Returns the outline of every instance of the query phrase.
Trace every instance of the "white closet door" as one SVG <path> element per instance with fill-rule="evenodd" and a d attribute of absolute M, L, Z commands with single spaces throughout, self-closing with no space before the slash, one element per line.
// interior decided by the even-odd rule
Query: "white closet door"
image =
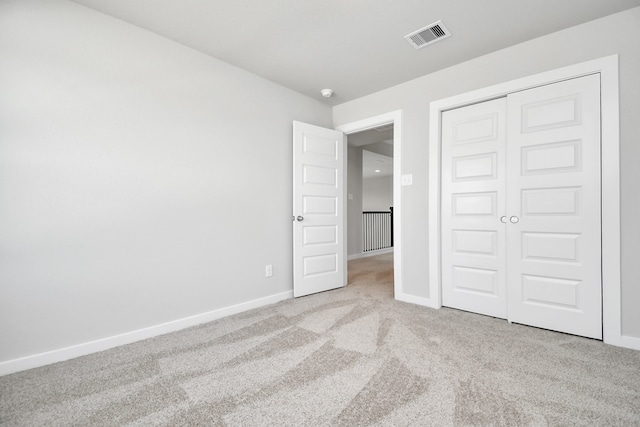
<path fill-rule="evenodd" d="M 442 260 L 442 305 L 502 318 L 507 318 L 506 274 L 505 269 L 505 224 L 501 223 L 500 217 L 505 215 L 505 129 L 506 98 L 503 98 L 445 112 L 442 116 L 442 216 L 442 240 L 441 244 Z"/>
<path fill-rule="evenodd" d="M 515 93 L 508 96 L 507 111 L 507 214 L 509 218 L 507 237 L 509 320 L 515 322 L 598 339 L 602 338 L 601 308 L 601 261 L 600 114 L 600 93 L 599 74 L 583 77 Z"/>

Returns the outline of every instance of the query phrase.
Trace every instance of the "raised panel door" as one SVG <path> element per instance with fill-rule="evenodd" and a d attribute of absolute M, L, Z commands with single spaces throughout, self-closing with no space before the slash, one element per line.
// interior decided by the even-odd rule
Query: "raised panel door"
<path fill-rule="evenodd" d="M 446 306 L 509 319 L 510 321 L 593 338 L 602 339 L 600 136 L 600 116 L 599 75 L 596 74 L 510 94 L 504 98 L 447 111 L 442 114 L 441 177 L 441 214 L 442 303 Z"/>
<path fill-rule="evenodd" d="M 507 245 L 509 320 L 515 322 L 598 339 L 602 338 L 601 303 L 600 140 L 600 116 L 599 75 L 591 75 L 508 95 L 507 184 L 507 213 L 517 218 L 517 222 L 508 224 Z"/>
<path fill-rule="evenodd" d="M 299 122 L 294 122 L 293 145 L 293 180 L 293 232 L 294 296 L 297 297 L 345 286 L 344 189 L 345 138 L 343 133 Z"/>
<path fill-rule="evenodd" d="M 499 221 L 504 214 L 505 198 L 505 170 L 506 98 L 487 102 L 445 112 L 442 117 L 442 243 L 442 305 L 501 318 L 507 318 L 506 272 L 505 267 L 505 225 Z"/>

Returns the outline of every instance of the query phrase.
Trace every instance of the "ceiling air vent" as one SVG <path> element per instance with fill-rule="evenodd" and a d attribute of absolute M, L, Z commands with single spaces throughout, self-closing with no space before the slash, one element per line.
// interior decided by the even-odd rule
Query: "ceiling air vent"
<path fill-rule="evenodd" d="M 436 22 L 405 36 L 405 39 L 413 46 L 417 49 L 422 48 L 437 41 L 442 40 L 451 36 L 451 34 L 441 21 Z"/>

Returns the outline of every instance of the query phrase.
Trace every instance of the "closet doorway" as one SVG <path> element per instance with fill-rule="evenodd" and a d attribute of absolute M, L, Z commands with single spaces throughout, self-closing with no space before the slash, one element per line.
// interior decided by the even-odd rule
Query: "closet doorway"
<path fill-rule="evenodd" d="M 517 92 L 504 97 L 447 111 L 442 114 L 441 167 L 442 304 L 447 306 L 502 318 L 515 322 L 598 339 L 602 338 L 601 258 L 600 119 L 600 75 L 595 74 Z"/>

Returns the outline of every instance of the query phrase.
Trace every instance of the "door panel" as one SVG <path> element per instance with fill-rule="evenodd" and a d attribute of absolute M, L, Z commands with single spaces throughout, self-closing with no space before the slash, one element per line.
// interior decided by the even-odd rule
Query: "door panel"
<path fill-rule="evenodd" d="M 543 260 L 557 262 L 567 262 L 576 263 L 580 262 L 578 255 L 579 239 L 581 235 L 573 233 L 544 233 L 522 232 L 522 253 L 523 260 Z"/>
<path fill-rule="evenodd" d="M 452 251 L 457 254 L 462 254 L 466 253 L 474 255 L 478 254 L 481 255 L 497 256 L 497 233 L 493 231 L 463 230 L 453 230 L 452 235 Z"/>
<path fill-rule="evenodd" d="M 294 121 L 293 150 L 293 172 L 294 176 L 293 191 L 293 221 L 294 293 L 295 297 L 337 288 L 345 285 L 344 219 L 345 153 L 345 136 L 340 132 Z"/>
<path fill-rule="evenodd" d="M 582 190 L 579 186 L 574 187 L 539 188 L 525 189 L 520 190 L 520 198 L 522 202 L 521 215 L 523 217 L 543 216 L 547 218 L 553 217 L 557 220 L 564 216 L 574 216 L 579 214 L 580 198 Z M 555 182 L 549 182 L 548 185 L 553 185 Z"/>
<path fill-rule="evenodd" d="M 504 248 L 505 240 L 505 225 L 498 219 L 505 213 L 498 208 L 505 205 L 505 166 L 506 102 L 505 98 L 445 112 L 442 117 L 442 271 L 443 305 L 502 318 L 507 318 L 506 282 Z"/>
<path fill-rule="evenodd" d="M 594 338 L 602 339 L 601 314 L 600 165 L 600 112 L 599 75 L 592 75 L 508 95 L 508 137 L 507 160 L 509 167 L 507 171 L 507 215 L 519 217 L 517 224 L 509 223 L 507 242 L 508 248 L 509 317 L 511 321 Z"/>
<path fill-rule="evenodd" d="M 581 145 L 581 141 L 561 142 L 531 146 L 522 148 L 522 174 L 527 175 L 575 171 L 579 170 L 581 166 L 580 161 L 581 157 L 580 153 Z"/>

